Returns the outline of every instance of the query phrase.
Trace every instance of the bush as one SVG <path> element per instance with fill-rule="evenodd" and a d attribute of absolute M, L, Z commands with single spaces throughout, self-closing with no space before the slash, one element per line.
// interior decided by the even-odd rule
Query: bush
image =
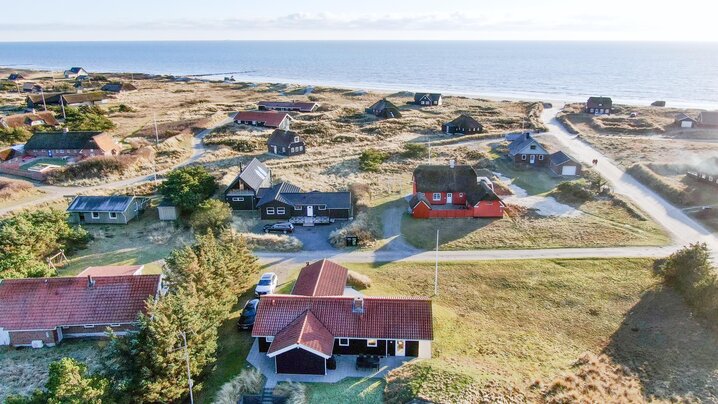
<path fill-rule="evenodd" d="M 374 149 L 368 149 L 363 151 L 359 159 L 359 166 L 362 171 L 378 172 L 380 165 L 384 162 L 389 158 L 389 154 L 385 152 Z"/>
<path fill-rule="evenodd" d="M 257 369 L 243 369 L 240 374 L 222 386 L 215 399 L 213 404 L 235 404 L 239 402 L 243 395 L 248 394 L 259 394 L 262 390 L 264 383 L 264 377 Z"/>
<path fill-rule="evenodd" d="M 0 127 L 0 145 L 12 145 L 20 143 L 25 143 L 33 134 L 24 127 L 6 128 Z"/>
<path fill-rule="evenodd" d="M 77 131 L 102 131 L 111 129 L 115 127 L 114 123 L 106 117 L 106 112 L 101 108 L 97 106 L 83 106 L 79 107 L 64 107 L 66 116 L 65 123 L 66 127 L 70 130 Z M 62 113 L 58 108 L 54 108 L 57 113 Z"/>
<path fill-rule="evenodd" d="M 215 199 L 208 199 L 200 204 L 196 210 L 191 215 L 189 219 L 189 223 L 196 232 L 203 234 L 210 230 L 217 236 L 228 226 L 232 219 L 232 210 L 228 203 Z"/>
<path fill-rule="evenodd" d="M 221 145 L 228 146 L 235 151 L 240 152 L 250 152 L 254 151 L 258 148 L 255 143 L 247 139 L 208 139 L 210 140 L 204 143 L 211 145 Z"/>
<path fill-rule="evenodd" d="M 129 112 L 134 112 L 134 110 L 132 107 L 128 106 L 125 104 L 120 104 L 117 109 L 118 112 L 124 112 L 122 113 Z"/>
<path fill-rule="evenodd" d="M 404 150 L 401 155 L 406 158 L 422 158 L 428 156 L 429 150 L 427 146 L 423 144 L 413 143 L 406 143 L 402 146 Z"/>
<path fill-rule="evenodd" d="M 551 194 L 561 201 L 577 202 L 585 202 L 591 200 L 595 197 L 595 193 L 591 188 L 589 182 L 583 179 L 561 182 Z"/>
<path fill-rule="evenodd" d="M 329 236 L 329 242 L 336 248 L 342 248 L 346 246 L 345 238 L 348 236 L 355 236 L 359 238 L 359 246 L 363 247 L 368 245 L 379 237 L 381 237 L 380 229 L 371 219 L 368 212 L 358 212 L 355 217 L 354 220 L 342 227 L 331 232 Z"/>
<path fill-rule="evenodd" d="M 304 244 L 297 238 L 293 236 L 270 234 L 265 234 L 245 233 L 241 235 L 245 239 L 248 248 L 255 250 L 259 250 L 283 252 L 293 252 L 300 251 Z"/>
<path fill-rule="evenodd" d="M 682 293 L 688 304 L 695 308 L 700 314 L 715 324 L 718 320 L 718 276 L 710 261 L 710 251 L 705 243 L 697 243 L 688 246 L 672 254 L 659 268 L 659 272 L 668 284 L 673 286 Z"/>
<path fill-rule="evenodd" d="M 282 397 L 286 397 L 286 404 L 303 404 L 307 403 L 306 386 L 300 383 L 292 382 L 287 382 L 285 383 L 281 383 L 276 386 L 273 393 L 275 396 Z"/>
<path fill-rule="evenodd" d="M 355 272 L 350 270 L 348 273 L 348 277 L 347 281 L 348 285 L 358 290 L 366 289 L 372 286 L 372 282 L 369 276 Z"/>
<path fill-rule="evenodd" d="M 89 158 L 81 161 L 76 164 L 68 165 L 60 169 L 50 172 L 47 178 L 48 183 L 58 183 L 71 180 L 86 179 L 103 179 L 115 175 L 121 175 L 135 162 L 135 158 L 131 156 L 118 156 L 114 157 L 108 156 L 98 156 Z"/>
<path fill-rule="evenodd" d="M 160 193 L 185 212 L 192 212 L 197 209 L 201 202 L 213 195 L 217 187 L 216 181 L 207 171 L 203 166 L 191 166 L 181 168 L 173 171 L 168 174 L 166 180 L 160 185 L 159 190 Z"/>

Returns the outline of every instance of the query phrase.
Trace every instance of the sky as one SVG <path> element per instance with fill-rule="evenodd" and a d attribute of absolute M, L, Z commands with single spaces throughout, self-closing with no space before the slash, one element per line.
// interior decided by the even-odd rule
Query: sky
<path fill-rule="evenodd" d="M 718 28 L 714 20 L 718 12 L 718 0 L 683 0 L 676 2 L 650 0 L 602 0 L 591 2 L 552 0 L 367 0 L 356 1 L 336 0 L 176 0 L 172 1 L 132 0 L 111 1 L 95 0 L 78 7 L 56 0 L 35 0 L 31 8 L 43 12 L 28 12 L 27 4 L 21 1 L 3 2 L 2 11 L 5 16 L 17 16 L 15 20 L 3 17 L 0 26 L 0 41 L 126 41 L 149 40 L 493 40 L 527 40 L 718 41 Z"/>

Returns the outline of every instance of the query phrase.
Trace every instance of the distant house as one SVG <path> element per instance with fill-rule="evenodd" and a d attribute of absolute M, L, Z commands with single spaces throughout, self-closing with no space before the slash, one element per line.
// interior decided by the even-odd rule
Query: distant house
<path fill-rule="evenodd" d="M 26 104 L 28 109 L 40 109 L 45 107 L 45 105 L 59 105 L 63 93 L 51 93 L 29 94 L 26 98 Z"/>
<path fill-rule="evenodd" d="M 279 155 L 290 156 L 302 154 L 306 153 L 305 142 L 296 132 L 286 130 L 276 129 L 270 136 L 267 141 L 268 152 Z"/>
<path fill-rule="evenodd" d="M 470 165 L 456 165 L 452 160 L 449 165 L 420 165 L 413 172 L 413 196 L 409 202 L 411 215 L 416 218 L 462 218 L 466 217 L 487 218 L 499 218 L 504 216 L 504 204 L 494 191 L 492 182 L 487 178 L 478 176 L 477 172 Z"/>
<path fill-rule="evenodd" d="M 718 111 L 702 111 L 698 116 L 697 122 L 699 126 L 703 127 L 714 128 L 718 127 Z"/>
<path fill-rule="evenodd" d="M 442 95 L 438 93 L 415 93 L 414 98 L 414 104 L 421 106 L 437 106 L 442 105 L 443 101 Z"/>
<path fill-rule="evenodd" d="M 684 113 L 679 113 L 675 118 L 674 122 L 678 127 L 683 128 L 694 128 L 698 126 L 698 121 L 695 119 L 689 116 Z"/>
<path fill-rule="evenodd" d="M 700 163 L 696 166 L 694 170 L 689 171 L 686 173 L 688 177 L 703 183 L 709 184 L 714 186 L 718 186 L 718 157 L 713 157 L 705 160 Z"/>
<path fill-rule="evenodd" d="M 381 118 L 400 118 L 401 114 L 398 108 L 392 103 L 385 98 L 374 104 L 370 107 L 366 109 L 366 113 L 374 115 Z"/>
<path fill-rule="evenodd" d="M 12 73 L 8 76 L 8 80 L 11 81 L 23 80 L 24 78 L 25 77 L 18 73 Z"/>
<path fill-rule="evenodd" d="M 68 79 L 84 79 L 89 77 L 88 73 L 84 68 L 80 67 L 73 67 L 68 70 L 64 70 L 64 77 Z"/>
<path fill-rule="evenodd" d="M 558 175 L 565 176 L 576 176 L 580 175 L 581 171 L 581 164 L 563 152 L 561 150 L 550 155 L 549 160 L 549 169 L 553 172 Z"/>
<path fill-rule="evenodd" d="M 148 201 L 147 198 L 136 197 L 132 196 L 76 196 L 70 204 L 67 210 L 68 214 L 68 222 L 75 224 L 126 224 L 143 212 Z"/>
<path fill-rule="evenodd" d="M 24 150 L 26 154 L 38 157 L 42 156 L 47 157 L 62 157 L 66 156 L 79 157 L 85 157 L 115 155 L 121 151 L 121 146 L 108 134 L 100 132 L 37 132 L 25 143 Z"/>
<path fill-rule="evenodd" d="M 101 338 L 107 336 L 106 332 L 109 328 L 116 334 L 121 336 L 137 328 L 137 319 L 139 314 L 146 313 L 146 300 L 159 298 L 162 292 L 161 275 L 124 275 L 126 276 L 76 277 L 60 277 L 0 280 L 0 345 L 41 347 L 46 346 L 53 346 L 65 339 L 74 338 Z"/>
<path fill-rule="evenodd" d="M 43 88 L 41 85 L 34 82 L 24 82 L 22 86 L 22 91 L 28 93 L 39 93 L 41 92 Z"/>
<path fill-rule="evenodd" d="M 256 349 L 274 360 L 276 374 L 326 375 L 334 370 L 328 364 L 334 355 L 348 356 L 371 355 L 382 357 L 409 357 L 430 358 L 433 335 L 432 303 L 430 299 L 405 297 L 355 297 L 342 295 L 347 277 L 347 269 L 328 260 L 322 260 L 302 268 L 291 295 L 264 295 L 260 298 L 252 334 L 257 341 Z"/>
<path fill-rule="evenodd" d="M 508 157 L 512 159 L 515 165 L 531 166 L 536 167 L 544 167 L 548 165 L 548 158 L 549 154 L 547 150 L 536 140 L 529 133 L 525 133 L 522 137 L 517 138 L 509 144 L 508 151 Z"/>
<path fill-rule="evenodd" d="M 130 83 L 109 83 L 100 88 L 102 91 L 115 93 L 126 92 L 136 91 L 137 87 Z"/>
<path fill-rule="evenodd" d="M 240 172 L 224 191 L 225 201 L 235 210 L 254 210 L 263 194 L 270 189 L 272 184 L 271 170 L 264 164 L 255 158 L 243 169 L 240 169 Z"/>
<path fill-rule="evenodd" d="M 236 114 L 233 121 L 238 124 L 248 125 L 260 127 L 276 128 L 278 129 L 289 130 L 291 122 L 291 117 L 287 113 L 272 111 L 244 111 Z"/>
<path fill-rule="evenodd" d="M 603 114 L 610 115 L 612 112 L 612 99 L 609 97 L 589 97 L 586 104 L 585 112 L 590 114 L 599 115 Z"/>
<path fill-rule="evenodd" d="M 102 104 L 106 103 L 107 98 L 104 93 L 100 92 L 93 92 L 91 93 L 63 94 L 60 98 L 65 106 L 90 106 Z"/>
<path fill-rule="evenodd" d="M 262 101 L 257 104 L 260 111 L 266 111 L 270 110 L 274 111 L 291 112 L 313 112 L 318 108 L 319 104 L 314 102 L 282 102 Z"/>
<path fill-rule="evenodd" d="M 93 277 L 113 276 L 117 276 L 140 275 L 144 269 L 144 265 L 125 265 L 121 266 L 94 266 L 88 267 L 77 275 L 75 276 L 85 278 L 89 276 Z"/>
<path fill-rule="evenodd" d="M 5 116 L 0 116 L 0 128 L 9 128 L 24 127 L 28 129 L 45 126 L 54 127 L 59 125 L 59 124 L 52 111 L 38 111 L 40 112 L 35 112 Z"/>
<path fill-rule="evenodd" d="M 459 134 L 461 135 L 475 133 L 479 133 L 483 132 L 483 126 L 475 119 L 465 114 L 461 114 L 460 116 L 453 120 L 449 122 L 442 125 L 442 132 L 449 134 Z"/>
<path fill-rule="evenodd" d="M 260 210 L 260 216 L 262 220 L 287 220 L 305 225 L 313 225 L 317 223 L 329 223 L 335 220 L 350 220 L 353 216 L 351 192 L 322 192 L 316 191 L 304 192 L 298 187 L 285 181 L 274 186 L 263 194 L 257 205 Z"/>

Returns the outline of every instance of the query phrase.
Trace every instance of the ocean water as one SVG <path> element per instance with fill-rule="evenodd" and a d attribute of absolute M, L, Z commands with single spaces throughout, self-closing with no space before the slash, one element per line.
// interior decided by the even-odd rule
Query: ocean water
<path fill-rule="evenodd" d="M 422 41 L 182 41 L 178 42 L 82 42 L 0 43 L 0 66 L 10 67 L 61 70 L 74 66 L 82 66 L 91 72 L 139 72 L 157 74 L 198 75 L 214 78 L 232 74 L 237 80 L 299 83 L 310 85 L 334 85 L 355 88 L 418 91 L 438 91 L 446 93 L 496 97 L 569 101 L 584 100 L 591 95 L 611 96 L 618 102 L 643 104 L 665 99 L 669 105 L 718 108 L 718 43 L 590 42 Z"/>

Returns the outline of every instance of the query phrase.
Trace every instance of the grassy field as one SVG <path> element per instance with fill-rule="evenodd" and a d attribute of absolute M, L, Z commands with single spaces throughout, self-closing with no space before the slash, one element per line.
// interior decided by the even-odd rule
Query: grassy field
<path fill-rule="evenodd" d="M 649 220 L 640 220 L 632 216 L 624 209 L 614 206 L 608 201 L 590 201 L 578 207 L 584 213 L 576 217 L 543 217 L 535 215 L 530 216 L 508 217 L 501 219 L 416 219 L 405 213 L 402 218 L 401 231 L 408 243 L 422 249 L 431 249 L 435 247 L 435 235 L 438 228 L 440 239 L 440 248 L 446 250 L 531 248 L 592 247 L 662 245 L 669 243 L 669 238 L 659 226 Z"/>
<path fill-rule="evenodd" d="M 383 403 L 383 392 L 385 385 L 384 379 L 346 379 L 335 384 L 311 383 L 307 384 L 307 397 L 309 403 L 331 403 L 354 404 L 376 404 Z"/>

